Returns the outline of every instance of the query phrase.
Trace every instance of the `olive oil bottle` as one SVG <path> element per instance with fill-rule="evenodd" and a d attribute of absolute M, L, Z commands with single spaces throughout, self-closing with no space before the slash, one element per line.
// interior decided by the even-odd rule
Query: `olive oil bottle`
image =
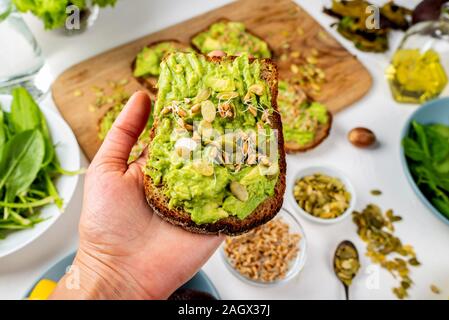
<path fill-rule="evenodd" d="M 409 29 L 404 38 L 400 46 L 393 56 L 390 65 L 387 70 L 386 74 L 394 99 L 399 102 L 404 103 L 421 103 L 437 97 L 441 94 L 449 94 L 448 78 L 449 74 L 449 2 L 443 6 L 440 20 L 420 23 Z"/>

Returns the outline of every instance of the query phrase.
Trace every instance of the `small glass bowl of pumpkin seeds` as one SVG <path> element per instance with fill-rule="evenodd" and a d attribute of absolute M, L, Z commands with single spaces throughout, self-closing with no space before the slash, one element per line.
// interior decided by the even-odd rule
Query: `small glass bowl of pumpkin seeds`
<path fill-rule="evenodd" d="M 334 168 L 321 166 L 309 167 L 298 171 L 293 180 L 290 191 L 293 204 L 297 212 L 306 218 L 315 222 L 326 224 L 330 224 L 339 222 L 350 216 L 355 206 L 356 198 L 355 190 L 352 184 L 345 174 Z"/>

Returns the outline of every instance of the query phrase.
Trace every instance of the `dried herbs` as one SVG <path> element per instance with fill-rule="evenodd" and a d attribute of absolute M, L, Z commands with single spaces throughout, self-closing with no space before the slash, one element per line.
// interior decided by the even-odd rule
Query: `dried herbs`
<path fill-rule="evenodd" d="M 317 173 L 313 175 L 303 177 L 296 182 L 293 192 L 295 200 L 302 209 L 313 216 L 324 219 L 333 219 L 338 217 L 344 213 L 350 205 L 351 195 L 346 189 L 345 185 L 337 178 L 332 177 Z"/>
<path fill-rule="evenodd" d="M 367 243 L 367 251 L 366 255 L 370 258 L 372 262 L 378 264 L 391 273 L 394 277 L 400 281 L 399 286 L 392 289 L 394 294 L 400 299 L 408 298 L 408 290 L 414 282 L 410 277 L 410 271 L 409 266 L 419 266 L 420 264 L 411 245 L 403 245 L 400 239 L 394 235 L 393 223 L 403 220 L 400 216 L 395 216 L 393 210 L 388 210 L 384 215 L 378 205 L 370 204 L 361 212 L 353 211 L 353 220 L 357 227 L 357 232 L 363 241 Z"/>

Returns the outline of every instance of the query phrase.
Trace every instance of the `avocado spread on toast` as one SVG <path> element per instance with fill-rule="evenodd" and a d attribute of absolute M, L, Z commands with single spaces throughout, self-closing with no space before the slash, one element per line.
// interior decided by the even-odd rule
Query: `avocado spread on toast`
<path fill-rule="evenodd" d="M 314 141 L 318 129 L 320 125 L 326 125 L 329 121 L 329 117 L 327 109 L 324 105 L 316 102 L 309 102 L 305 94 L 300 89 L 286 81 L 279 81 L 278 90 L 278 104 L 282 119 L 284 138 L 286 142 L 294 142 L 301 146 L 307 145 Z"/>
<path fill-rule="evenodd" d="M 271 54 L 270 50 L 266 42 L 247 31 L 244 24 L 240 22 L 226 21 L 221 21 L 213 24 L 205 31 L 200 33 L 193 38 L 192 42 L 202 53 L 206 54 L 215 50 L 221 50 L 231 55 L 241 54 L 245 52 L 257 58 L 270 58 Z"/>
<path fill-rule="evenodd" d="M 185 51 L 194 51 L 189 46 L 183 45 L 174 41 L 162 41 L 149 46 L 144 47 L 137 55 L 133 73 L 134 77 L 153 76 L 158 77 L 160 73 L 160 64 L 163 58 L 167 53 L 181 49 Z"/>
<path fill-rule="evenodd" d="M 269 116 L 274 112 L 269 84 L 261 79 L 261 60 L 252 60 L 245 54 L 241 56 L 224 58 L 218 62 L 204 56 L 191 53 L 174 52 L 170 54 L 163 60 L 158 84 L 159 88 L 154 114 L 155 118 L 153 137 L 149 149 L 149 155 L 145 172 L 168 200 L 168 208 L 173 209 L 181 209 L 188 213 L 196 224 L 213 223 L 221 219 L 233 216 L 243 219 L 252 213 L 264 200 L 273 195 L 275 186 L 279 176 L 277 141 Z"/>

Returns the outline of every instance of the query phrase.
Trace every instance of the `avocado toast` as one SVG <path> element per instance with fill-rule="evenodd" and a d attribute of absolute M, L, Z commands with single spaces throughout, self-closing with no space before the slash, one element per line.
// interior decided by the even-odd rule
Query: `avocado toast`
<path fill-rule="evenodd" d="M 205 30 L 197 34 L 191 38 L 191 44 L 196 50 L 204 54 L 208 53 L 215 50 L 220 50 L 225 52 L 230 55 L 237 55 L 245 52 L 257 58 L 272 58 L 272 53 L 267 43 L 253 33 L 248 30 L 242 22 L 232 21 L 225 19 L 221 19 L 212 24 Z"/>
<path fill-rule="evenodd" d="M 167 53 L 175 51 L 182 51 L 191 52 L 194 50 L 188 45 L 175 40 L 163 40 L 161 41 L 154 42 L 144 47 L 137 55 L 132 64 L 133 76 L 145 87 L 152 92 L 156 92 L 157 90 L 156 86 L 159 74 L 160 74 L 160 64 L 163 58 Z"/>
<path fill-rule="evenodd" d="M 287 153 L 304 152 L 314 148 L 327 138 L 330 132 L 332 121 L 332 116 L 325 106 L 316 102 L 311 102 L 304 92 L 299 86 L 288 81 L 279 81 L 278 96 L 278 104 L 280 113 L 282 117 L 284 138 L 285 142 L 285 148 Z"/>
<path fill-rule="evenodd" d="M 158 84 L 159 89 L 154 111 L 155 117 L 150 137 L 149 153 L 145 173 L 145 192 L 149 204 L 159 216 L 171 223 L 196 233 L 238 235 L 271 220 L 281 208 L 285 189 L 286 168 L 281 118 L 277 110 L 277 68 L 269 59 L 258 60 L 250 58 L 245 54 L 238 57 L 208 57 L 192 53 L 175 52 L 165 57 L 161 65 L 161 73 Z"/>

